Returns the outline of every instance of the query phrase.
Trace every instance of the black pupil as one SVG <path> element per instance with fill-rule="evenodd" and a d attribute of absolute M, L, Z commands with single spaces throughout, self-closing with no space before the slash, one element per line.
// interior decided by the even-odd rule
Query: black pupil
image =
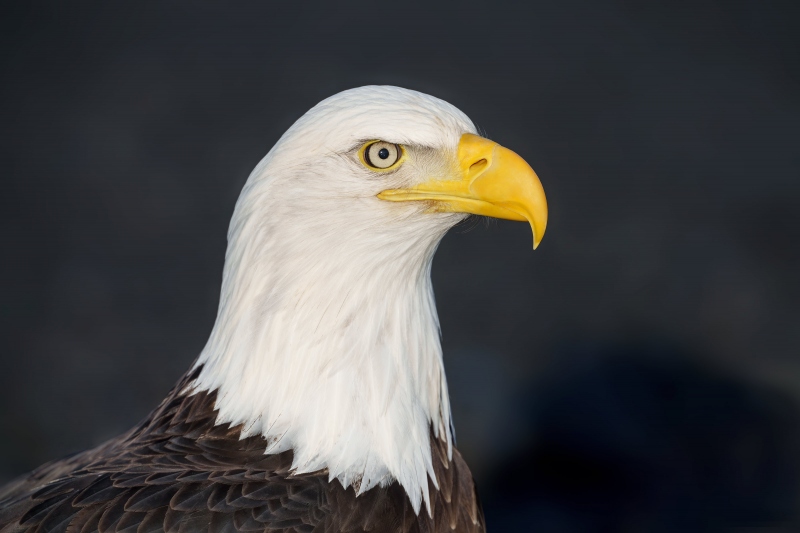
<path fill-rule="evenodd" d="M 389 155 L 389 150 L 386 148 L 381 148 L 378 153 L 378 155 L 381 159 L 385 159 L 384 160 L 388 158 L 390 154 Z"/>

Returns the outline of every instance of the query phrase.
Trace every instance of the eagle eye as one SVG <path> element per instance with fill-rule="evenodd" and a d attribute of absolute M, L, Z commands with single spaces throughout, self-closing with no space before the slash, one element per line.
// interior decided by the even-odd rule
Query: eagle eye
<path fill-rule="evenodd" d="M 360 152 L 362 162 L 369 168 L 373 170 L 388 170 L 393 168 L 399 164 L 403 159 L 404 151 L 401 145 L 380 141 L 370 141 L 363 146 Z"/>

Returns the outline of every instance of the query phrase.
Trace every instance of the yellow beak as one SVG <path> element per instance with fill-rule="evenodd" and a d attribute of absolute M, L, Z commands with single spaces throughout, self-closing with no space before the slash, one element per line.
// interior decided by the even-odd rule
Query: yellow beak
<path fill-rule="evenodd" d="M 378 198 L 389 201 L 432 201 L 432 209 L 437 212 L 462 212 L 497 218 L 530 222 L 533 234 L 533 249 L 537 248 L 545 232 L 548 214 L 545 193 L 536 173 L 519 155 L 487 139 L 468 133 L 461 136 L 458 148 L 458 161 L 460 180 L 434 180 L 420 184 L 408 189 L 396 189 L 386 190 L 378 194 Z"/>

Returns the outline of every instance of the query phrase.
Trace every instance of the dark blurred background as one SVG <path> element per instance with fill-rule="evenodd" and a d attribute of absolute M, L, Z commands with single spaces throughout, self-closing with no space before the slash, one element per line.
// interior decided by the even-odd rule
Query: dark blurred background
<path fill-rule="evenodd" d="M 130 427 L 154 406 L 202 349 L 215 317 L 229 216 L 248 173 L 291 123 L 320 100 L 343 89 L 366 84 L 394 84 L 433 94 L 463 109 L 484 132 L 529 160 L 545 184 L 551 215 L 547 237 L 534 254 L 526 225 L 495 221 L 460 225 L 445 238 L 434 263 L 434 278 L 459 445 L 476 473 L 491 531 L 582 532 L 793 531 L 800 527 L 800 86 L 798 17 L 789 1 L 564 2 L 355 3 L 349 2 L 92 2 L 6 2 L 0 19 L 0 482 L 51 459 L 98 443 Z"/>

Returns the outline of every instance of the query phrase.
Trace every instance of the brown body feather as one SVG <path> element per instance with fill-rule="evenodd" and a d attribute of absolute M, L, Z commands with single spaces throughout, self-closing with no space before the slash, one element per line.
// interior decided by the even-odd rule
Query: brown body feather
<path fill-rule="evenodd" d="M 424 508 L 416 515 L 405 492 L 397 483 L 372 489 L 357 497 L 352 487 L 346 489 L 336 480 L 329 482 L 326 471 L 291 476 L 292 451 L 265 456 L 266 441 L 260 437 L 239 438 L 242 427 L 216 426 L 215 393 L 187 393 L 183 391 L 195 376 L 187 375 L 150 416 L 135 429 L 94 449 L 42 466 L 27 476 L 0 489 L 0 532 L 137 533 L 169 531 L 180 532 L 274 532 L 321 533 L 373 531 L 383 533 L 441 532 L 476 533 L 486 531 L 470 470 L 455 449 L 451 461 L 447 459 L 446 444 L 431 434 L 432 457 L 439 489 L 430 482 L 432 518 Z"/>

